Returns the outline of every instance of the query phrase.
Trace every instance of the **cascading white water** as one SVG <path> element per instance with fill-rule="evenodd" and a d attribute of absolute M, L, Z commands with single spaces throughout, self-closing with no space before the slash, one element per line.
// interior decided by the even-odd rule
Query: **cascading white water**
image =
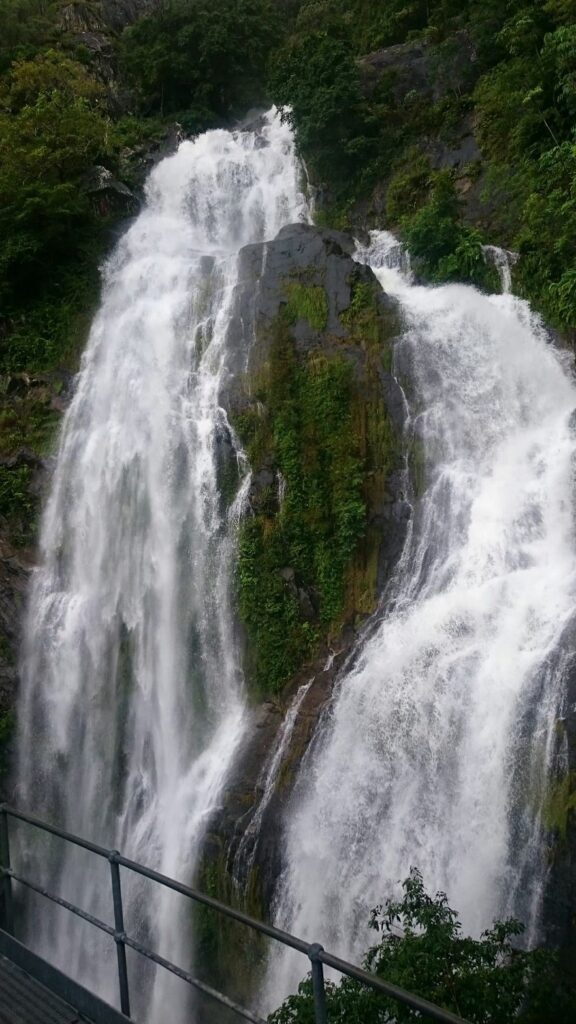
<path fill-rule="evenodd" d="M 371 247 L 358 251 L 358 259 L 371 264 L 386 291 L 398 298 L 406 324 L 395 355 L 403 378 L 410 382 L 411 432 L 426 464 L 426 490 L 415 502 L 414 523 L 398 570 L 393 602 L 340 684 L 303 770 L 286 825 L 285 871 L 279 889 L 275 920 L 281 927 L 355 959 L 372 943 L 366 926 L 370 909 L 397 890 L 412 865 L 421 869 L 427 887 L 445 890 L 468 931 L 477 935 L 496 915 L 515 911 L 535 933 L 544 871 L 538 816 L 563 686 L 562 633 L 576 613 L 576 547 L 574 542 L 575 386 L 568 369 L 524 304 L 509 295 L 486 297 L 468 286 L 418 287 L 397 267 L 397 244 L 387 233 L 374 233 Z M 301 958 L 284 951 L 271 963 L 266 1000 L 273 1006 L 296 985 L 304 970 Z"/>
<path fill-rule="evenodd" d="M 255 812 L 243 834 L 234 859 L 232 873 L 236 884 L 241 887 L 249 876 L 254 864 L 259 835 L 264 817 L 274 795 L 285 755 L 289 749 L 300 708 L 314 680 L 313 678 L 300 686 L 287 711 L 273 747 L 264 763 L 257 781 L 256 790 L 262 792 Z"/>
<path fill-rule="evenodd" d="M 234 547 L 234 508 L 226 513 L 218 489 L 218 451 L 228 426 L 218 400 L 230 342 L 228 331 L 237 279 L 237 253 L 242 245 L 274 237 L 282 226 L 308 216 L 290 130 L 271 112 L 257 131 L 213 131 L 183 145 L 152 172 L 146 188 L 146 207 L 119 243 L 105 270 L 102 306 L 94 322 L 71 407 L 65 419 L 54 478 L 42 528 L 42 563 L 32 585 L 19 716 L 18 803 L 40 816 L 175 877 L 190 880 L 206 822 L 217 803 L 245 725 L 243 685 L 231 609 L 231 571 Z M 44 906 L 27 916 L 27 934 L 34 947 L 115 1002 L 114 949 L 71 916 Z M 111 920 L 107 867 L 53 842 L 49 848 L 26 842 L 24 853 L 47 886 L 105 920 Z M 128 922 L 163 955 L 186 966 L 187 908 L 158 888 L 147 888 L 124 872 L 123 881 Z M 137 1009 L 147 1022 L 166 1020 L 165 971 L 140 980 Z M 170 1021 L 178 1022 L 177 994 L 170 989 Z"/>

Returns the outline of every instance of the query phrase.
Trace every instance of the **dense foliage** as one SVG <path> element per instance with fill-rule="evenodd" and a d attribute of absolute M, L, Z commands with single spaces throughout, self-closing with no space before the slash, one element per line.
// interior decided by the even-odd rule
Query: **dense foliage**
<path fill-rule="evenodd" d="M 130 155 L 134 148 L 162 135 L 162 120 L 178 115 L 187 129 L 193 131 L 223 123 L 225 118 L 242 113 L 265 94 L 263 82 L 267 58 L 280 33 L 277 7 L 266 0 L 169 0 L 157 5 L 141 5 L 144 15 L 133 25 L 124 26 L 97 0 L 78 0 L 73 5 L 60 0 L 0 0 L 0 329 L 0 370 L 46 369 L 72 359 L 83 338 L 86 319 L 98 293 L 97 262 L 110 243 L 109 226 L 127 211 L 107 199 L 98 202 L 88 183 L 95 166 L 121 178 L 130 178 Z M 89 49 L 87 42 L 95 36 L 98 44 Z"/>
<path fill-rule="evenodd" d="M 356 624 L 374 611 L 378 593 L 378 575 L 383 534 L 381 523 L 382 508 L 390 499 L 391 475 L 403 466 L 402 442 L 382 395 L 382 372 L 391 367 L 391 344 L 398 326 L 395 312 L 380 302 L 379 288 L 359 266 L 349 275 L 350 303 L 340 314 L 340 349 L 324 345 L 329 323 L 328 293 L 318 277 L 308 272 L 282 280 L 283 301 L 276 319 L 264 328 L 266 358 L 251 380 L 249 403 L 232 418 L 254 471 L 249 512 L 240 525 L 237 570 L 238 607 L 247 633 L 250 660 L 248 677 L 258 696 L 278 692 L 324 644 L 340 636 L 344 625 Z M 306 352 L 296 343 L 297 325 L 305 320 L 321 338 L 319 346 L 311 342 Z"/>
<path fill-rule="evenodd" d="M 125 30 L 120 43 L 120 61 L 128 79 L 136 89 L 144 110 L 163 113 L 176 112 L 195 130 L 211 125 L 219 118 L 242 113 L 253 103 L 262 99 L 264 72 L 269 51 L 278 34 L 278 20 L 268 0 L 174 0 Z"/>
<path fill-rule="evenodd" d="M 335 227 L 362 221 L 400 228 L 414 251 L 416 268 L 431 280 L 462 279 L 493 288 L 494 278 L 482 257 L 482 241 L 498 242 L 521 252 L 515 281 L 550 321 L 561 327 L 576 325 L 576 153 L 573 133 L 576 110 L 576 0 L 408 0 L 375 4 L 367 0 L 169 0 L 143 7 L 143 16 L 127 27 L 97 0 L 0 0 L 0 366 L 7 370 L 53 366 L 76 346 L 97 289 L 95 266 L 108 241 L 106 227 L 119 211 L 96 206 L 86 187 L 86 176 L 95 164 L 125 177 L 127 149 L 158 131 L 158 118 L 177 116 L 190 131 L 217 124 L 272 96 L 292 120 L 312 175 L 323 190 L 318 215 Z M 367 53 L 405 43 L 410 79 L 410 46 L 420 45 L 425 61 L 425 88 L 417 77 L 404 88 L 396 64 L 375 72 Z M 481 148 L 481 159 L 459 169 L 441 166 L 434 148 L 455 146 L 472 124 Z M 483 202 L 468 205 L 464 192 L 478 180 Z M 103 48 L 87 49 L 82 28 L 104 38 Z"/>
<path fill-rule="evenodd" d="M 253 655 L 252 678 L 261 692 L 274 692 L 292 676 L 312 650 L 319 632 L 338 620 L 343 610 L 346 566 L 365 527 L 365 505 L 362 492 L 363 464 L 358 440 L 353 428 L 352 364 L 342 358 L 327 359 L 315 353 L 304 362 L 297 360 L 289 330 L 291 314 L 297 310 L 321 330 L 326 313 L 315 293 L 324 289 L 301 288 L 288 304 L 271 348 L 270 365 L 256 392 L 260 405 L 238 417 L 236 423 L 253 465 L 269 460 L 277 466 L 287 487 L 285 497 L 278 508 L 278 485 L 275 479 L 259 496 L 257 514 L 244 520 L 240 533 L 238 575 L 240 612 L 250 636 Z M 303 594 L 314 596 L 307 615 L 302 614 Z"/>
<path fill-rule="evenodd" d="M 466 0 L 456 3 L 451 0 L 391 0 L 381 5 L 359 0 L 303 0 L 292 33 L 272 62 L 271 85 L 276 102 L 293 108 L 286 114 L 295 126 L 303 153 L 332 199 L 328 218 L 345 225 L 360 217 L 381 226 L 384 192 L 387 222 L 401 229 L 414 251 L 417 270 L 434 280 L 461 279 L 488 286 L 493 283 L 483 266 L 482 241 L 497 242 L 521 252 L 516 283 L 554 325 L 576 327 L 576 154 L 574 131 L 576 108 L 576 5 L 573 0 Z M 454 148 L 473 125 L 482 157 L 463 168 L 443 169 L 437 147 Z M 408 44 L 398 62 L 376 74 L 364 55 L 393 44 Z M 480 177 L 482 203 L 466 205 L 460 196 Z M 414 87 L 405 88 L 399 78 L 403 59 Z M 425 83 L 419 80 L 415 62 L 426 60 Z M 447 211 L 448 177 L 456 188 Z"/>
<path fill-rule="evenodd" d="M 71 246 L 77 247 L 80 235 L 85 234 L 92 219 L 89 199 L 80 186 L 82 176 L 90 165 L 107 156 L 109 127 L 106 115 L 98 108 L 102 92 L 80 64 L 53 50 L 32 60 L 16 62 L 2 83 L 0 95 L 0 226 L 3 242 L 0 258 L 0 295 L 3 299 L 16 298 L 52 264 L 66 262 Z"/>
<path fill-rule="evenodd" d="M 558 979 L 557 954 L 541 949 L 525 951 L 514 947 L 524 927 L 513 919 L 498 921 L 477 940 L 464 936 L 457 913 L 449 907 L 446 895 L 441 892 L 432 897 L 426 892 L 420 872 L 413 870 L 403 884 L 404 894 L 400 900 L 390 899 L 372 912 L 370 926 L 381 934 L 381 940 L 365 954 L 364 966 L 367 971 L 422 997 L 476 1024 L 570 1024 L 576 1010 L 574 999 Z M 384 1024 L 395 1021 L 399 1024 L 422 1019 L 420 1014 L 347 977 L 338 984 L 327 982 L 328 1018 L 332 1024 Z M 314 1024 L 314 1013 L 311 980 L 301 982 L 298 994 L 290 997 L 269 1019 L 271 1024 Z"/>

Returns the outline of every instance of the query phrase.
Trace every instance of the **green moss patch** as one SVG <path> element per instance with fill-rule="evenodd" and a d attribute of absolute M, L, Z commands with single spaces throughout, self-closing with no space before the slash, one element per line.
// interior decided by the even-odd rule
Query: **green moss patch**
<path fill-rule="evenodd" d="M 287 303 L 285 309 L 285 315 L 289 324 L 294 324 L 299 319 L 306 319 L 312 328 L 318 331 L 322 331 L 326 329 L 328 318 L 328 305 L 325 289 L 321 286 L 303 284 L 303 283 L 296 281 L 285 284 L 285 291 L 287 298 Z"/>
<path fill-rule="evenodd" d="M 542 821 L 548 830 L 556 832 L 560 840 L 565 840 L 570 816 L 576 812 L 576 770 L 567 773 L 550 784 L 542 811 Z"/>
<path fill-rule="evenodd" d="M 240 612 L 248 632 L 253 661 L 252 674 L 258 692 L 276 692 L 310 654 L 318 638 L 318 626 L 326 627 L 343 612 L 346 565 L 365 527 L 365 504 L 362 494 L 363 467 L 358 441 L 353 430 L 352 405 L 352 366 L 342 357 L 329 359 L 317 353 L 298 361 L 286 322 L 279 319 L 271 349 L 269 365 L 260 386 L 266 412 L 257 417 L 244 418 L 235 423 L 253 465 L 263 452 L 270 452 L 285 481 L 285 497 L 280 508 L 275 507 L 275 495 L 264 489 L 258 497 L 257 515 L 246 519 L 241 528 L 237 574 Z M 302 603 L 313 603 L 314 622 L 305 621 Z"/>
<path fill-rule="evenodd" d="M 9 467 L 0 465 L 0 516 L 8 525 L 12 541 L 18 546 L 30 543 L 34 536 L 38 507 L 38 501 L 33 495 L 30 488 L 32 471 L 28 466 Z"/>
<path fill-rule="evenodd" d="M 264 966 L 266 959 L 266 943 L 263 937 L 242 924 L 235 922 L 202 904 L 194 904 L 193 931 L 197 962 L 201 975 L 209 984 L 245 1005 L 249 1005 L 254 995 L 260 968 Z M 236 886 L 228 870 L 224 852 L 210 860 L 206 860 L 199 872 L 197 887 L 200 892 L 213 897 L 229 906 L 239 909 L 258 920 L 264 920 L 260 875 L 257 867 L 252 868 L 242 892 Z"/>
<path fill-rule="evenodd" d="M 255 471 L 264 464 L 276 482 L 255 489 L 251 513 L 240 526 L 237 582 L 239 609 L 248 635 L 248 675 L 257 697 L 278 692 L 317 648 L 319 641 L 339 632 L 344 622 L 374 610 L 381 528 L 370 528 L 371 509 L 382 502 L 389 474 L 399 461 L 399 443 L 382 398 L 379 372 L 387 349 L 384 340 L 385 326 L 377 306 L 376 285 L 353 282 L 351 306 L 342 318 L 349 330 L 349 341 L 365 351 L 363 381 L 354 360 L 337 350 L 297 353 L 292 335 L 290 309 L 283 309 L 273 327 L 266 366 L 255 383 L 256 403 L 233 422 Z M 279 479 L 284 493 L 280 501 Z"/>

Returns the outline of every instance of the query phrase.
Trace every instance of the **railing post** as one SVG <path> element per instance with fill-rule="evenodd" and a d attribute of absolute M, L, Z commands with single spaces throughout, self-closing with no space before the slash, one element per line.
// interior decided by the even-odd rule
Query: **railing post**
<path fill-rule="evenodd" d="M 119 867 L 118 860 L 119 855 L 118 851 L 110 851 L 109 858 L 111 873 L 112 891 L 114 912 L 115 932 L 114 938 L 116 944 L 121 1012 L 130 1018 L 130 1006 L 128 976 L 127 968 L 122 899 Z"/>
<path fill-rule="evenodd" d="M 311 964 L 315 1019 L 316 1024 L 327 1024 L 327 1018 L 326 997 L 324 980 L 323 965 L 319 957 L 319 953 L 323 952 L 323 947 L 318 944 L 312 944 L 308 950 L 308 954 Z"/>
<path fill-rule="evenodd" d="M 14 929 L 11 879 L 9 872 L 11 867 L 10 862 L 9 837 L 8 814 L 5 805 L 0 805 L 0 865 L 3 869 L 2 880 L 3 911 L 2 922 L 5 931 L 12 934 Z"/>

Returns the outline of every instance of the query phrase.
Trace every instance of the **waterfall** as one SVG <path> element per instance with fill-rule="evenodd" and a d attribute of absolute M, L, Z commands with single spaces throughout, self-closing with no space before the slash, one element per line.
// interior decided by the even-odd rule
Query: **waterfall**
<path fill-rule="evenodd" d="M 218 472 L 223 448 L 234 457 L 234 441 L 218 396 L 226 379 L 239 248 L 274 236 L 282 226 L 308 216 L 290 130 L 272 111 L 255 131 L 213 131 L 183 144 L 153 170 L 146 186 L 146 205 L 105 266 L 102 304 L 93 325 L 72 402 L 64 421 L 54 476 L 41 531 L 41 566 L 34 574 L 28 619 L 19 714 L 17 789 L 19 805 L 38 815 L 184 881 L 192 878 L 205 825 L 217 805 L 247 721 L 239 654 L 232 616 L 231 574 L 238 500 L 227 510 L 220 494 Z M 63 911 L 32 902 L 24 921 L 28 940 L 37 950 L 111 1001 L 117 1003 L 114 944 Z M 30 876 L 107 922 L 111 916 L 108 865 L 53 840 L 46 846 L 21 829 L 20 850 Z M 189 909 L 184 900 L 123 872 L 126 928 L 168 958 L 186 967 Z M 172 1021 L 188 1020 L 183 984 L 160 971 L 147 973 L 134 956 L 134 1011 L 149 1022 L 165 1021 L 167 991 Z"/>
<path fill-rule="evenodd" d="M 487 296 L 463 285 L 416 287 L 392 237 L 374 232 L 371 245 L 358 251 L 357 259 L 370 263 L 386 291 L 398 299 L 405 323 L 394 354 L 397 374 L 407 386 L 411 416 L 407 432 L 425 460 L 424 492 L 415 496 L 412 528 L 399 566 L 393 599 L 340 681 L 300 775 L 285 826 L 283 871 L 274 914 L 278 925 L 356 961 L 374 940 L 366 926 L 371 908 L 397 892 L 412 865 L 419 868 L 429 889 L 446 891 L 467 932 L 477 935 L 499 914 L 517 913 L 535 939 L 546 868 L 542 836 L 538 823 L 564 690 L 563 636 L 576 613 L 576 549 L 574 541 L 575 386 L 563 354 L 554 348 L 526 304 L 510 295 Z M 266 1002 L 275 1006 L 306 972 L 301 956 L 282 950 L 270 963 Z"/>
<path fill-rule="evenodd" d="M 482 248 L 485 259 L 495 267 L 499 275 L 501 289 L 503 294 L 509 294 L 512 289 L 512 269 L 519 260 L 519 254 L 493 245 L 484 245 Z"/>
<path fill-rule="evenodd" d="M 314 678 L 301 685 L 287 710 L 274 746 L 265 761 L 258 779 L 256 788 L 261 795 L 253 815 L 241 838 L 233 863 L 233 875 L 235 883 L 241 888 L 248 878 L 253 867 L 262 823 L 267 809 L 273 797 L 285 757 L 288 751 L 301 706 L 314 680 Z"/>

